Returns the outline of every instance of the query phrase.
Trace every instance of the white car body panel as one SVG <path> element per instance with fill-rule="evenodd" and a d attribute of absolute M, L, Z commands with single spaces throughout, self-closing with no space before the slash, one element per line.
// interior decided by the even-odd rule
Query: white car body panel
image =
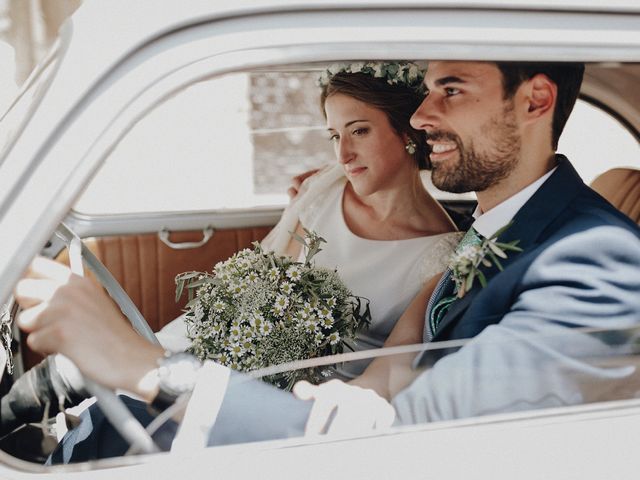
<path fill-rule="evenodd" d="M 169 95 L 197 79 L 243 69 L 284 64 L 367 58 L 373 54 L 379 59 L 421 58 L 611 62 L 640 62 L 640 4 L 636 0 L 596 1 L 347 1 L 243 1 L 231 5 L 208 1 L 86 2 L 62 30 L 60 49 L 61 62 L 46 94 L 8 156 L 0 164 L 0 298 L 3 303 L 23 270 L 46 242 L 118 140 L 142 116 Z M 637 478 L 633 461 L 640 438 L 640 400 L 609 403 L 400 428 L 387 435 L 340 440 L 291 440 L 207 449 L 185 457 L 173 454 L 117 459 L 91 464 L 46 469 L 13 459 L 0 451 L 0 477 L 5 478 L 49 478 L 128 478 L 146 476 L 157 478 L 232 476 L 243 478 L 260 471 L 260 478 L 362 478 L 419 477 L 450 478 Z M 583 93 L 615 110 L 631 127 L 640 132 L 640 87 L 640 65 L 614 71 L 602 63 L 588 71 Z M 267 209 L 257 212 L 216 212 L 169 218 L 167 227 L 184 230 L 202 224 L 204 216 L 214 215 L 220 225 L 231 227 L 273 223 L 281 211 Z M 69 223 L 81 234 L 110 232 L 112 219 L 97 219 L 71 213 Z M 131 217 L 131 232 L 154 231 L 157 225 L 152 216 Z M 87 471 L 96 466 L 114 467 Z"/>

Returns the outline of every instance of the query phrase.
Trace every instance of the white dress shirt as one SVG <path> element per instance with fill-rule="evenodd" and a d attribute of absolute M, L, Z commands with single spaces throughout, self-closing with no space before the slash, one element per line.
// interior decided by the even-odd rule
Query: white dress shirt
<path fill-rule="evenodd" d="M 554 168 L 538 179 L 517 193 L 502 202 L 487 212 L 482 212 L 478 205 L 473 213 L 474 221 L 472 227 L 485 238 L 490 238 L 497 231 L 509 223 L 520 209 L 534 194 L 546 180 L 550 177 L 557 167 Z"/>

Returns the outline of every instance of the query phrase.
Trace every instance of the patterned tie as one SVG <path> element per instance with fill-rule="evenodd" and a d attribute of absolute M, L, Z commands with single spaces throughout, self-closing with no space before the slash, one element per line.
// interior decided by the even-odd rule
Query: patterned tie
<path fill-rule="evenodd" d="M 447 268 L 434 289 L 427 306 L 426 313 L 424 337 L 426 341 L 431 341 L 434 336 L 441 321 L 444 317 L 450 306 L 458 299 L 454 281 L 452 277 L 452 272 L 450 268 Z M 480 245 L 484 239 L 472 226 L 461 240 L 456 248 L 456 253 L 469 245 Z"/>

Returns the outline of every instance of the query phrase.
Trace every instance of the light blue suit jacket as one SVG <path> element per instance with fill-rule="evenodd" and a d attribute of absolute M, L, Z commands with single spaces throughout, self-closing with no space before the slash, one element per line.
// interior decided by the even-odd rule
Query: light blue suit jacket
<path fill-rule="evenodd" d="M 595 192 L 585 185 L 566 158 L 558 155 L 558 168 L 518 212 L 508 230 L 500 237 L 500 241 L 520 240 L 521 253 L 509 252 L 500 272 L 495 266 L 484 271 L 489 283 L 484 289 L 478 284 L 451 307 L 436 330 L 433 341 L 473 339 L 461 349 L 426 352 L 416 362 L 430 368 L 393 400 L 403 423 L 411 423 L 611 399 L 615 396 L 633 394 L 630 389 L 640 390 L 640 385 L 624 385 L 635 371 L 633 367 L 603 368 L 604 359 L 629 353 L 637 342 L 634 327 L 640 328 L 640 228 Z M 632 329 L 603 333 L 584 333 L 584 329 Z"/>

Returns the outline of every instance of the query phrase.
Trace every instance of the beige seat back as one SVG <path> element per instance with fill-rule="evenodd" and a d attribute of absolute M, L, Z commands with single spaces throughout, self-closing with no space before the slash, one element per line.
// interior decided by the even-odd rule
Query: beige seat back
<path fill-rule="evenodd" d="M 627 216 L 640 225 L 640 170 L 628 168 L 615 168 L 605 172 L 599 176 L 592 182 L 591 187 Z"/>

